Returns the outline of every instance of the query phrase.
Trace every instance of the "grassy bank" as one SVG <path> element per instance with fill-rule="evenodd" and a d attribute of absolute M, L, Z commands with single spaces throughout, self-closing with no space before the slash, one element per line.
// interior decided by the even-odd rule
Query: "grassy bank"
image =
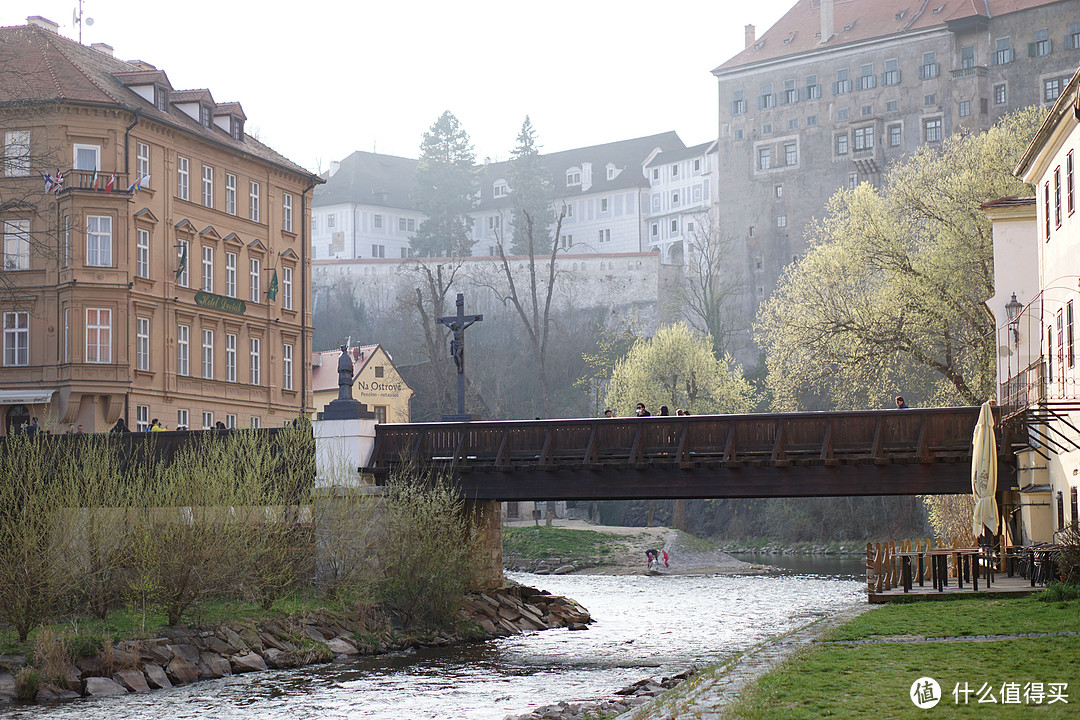
<path fill-rule="evenodd" d="M 939 717 L 960 718 L 1058 718 L 1075 717 L 1080 699 L 1080 635 L 954 642 L 912 639 L 1080 631 L 1080 599 L 1049 601 L 1035 596 L 1015 599 L 985 599 L 968 597 L 944 602 L 924 602 L 883 606 L 829 632 L 821 640 L 838 643 L 809 646 L 794 654 L 777 670 L 767 674 L 728 708 L 723 717 L 744 719 L 879 718 Z M 909 697 L 912 684 L 921 677 L 931 677 L 941 685 L 941 700 L 935 709 L 918 709 Z M 1049 703 L 1051 684 L 1068 683 L 1064 690 L 1068 703 Z M 1031 683 L 1041 683 L 1045 697 L 1040 704 L 1024 693 Z M 997 702 L 978 701 L 986 684 Z M 972 692 L 964 705 L 964 685 Z M 959 704 L 952 694 L 959 685 Z"/>
<path fill-rule="evenodd" d="M 505 556 L 534 560 L 560 558 L 570 562 L 600 564 L 617 553 L 636 546 L 638 536 L 618 534 L 600 531 L 571 529 L 547 526 L 503 528 L 503 550 Z"/>

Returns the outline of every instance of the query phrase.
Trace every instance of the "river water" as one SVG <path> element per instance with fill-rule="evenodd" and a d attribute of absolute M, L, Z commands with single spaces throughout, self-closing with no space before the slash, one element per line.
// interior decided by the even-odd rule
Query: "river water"
<path fill-rule="evenodd" d="M 710 662 L 856 602 L 865 602 L 865 585 L 861 580 L 861 559 L 813 558 L 756 558 L 756 562 L 788 565 L 786 572 L 761 576 L 603 576 L 595 575 L 543 576 L 509 573 L 511 579 L 575 599 L 591 612 L 594 622 L 587 631 L 549 630 L 462 647 L 430 649 L 294 669 L 234 676 L 146 694 L 71 701 L 53 705 L 0 707 L 0 717 L 96 720 L 145 720 L 197 718 L 295 720 L 371 719 L 380 720 L 497 720 L 555 702 L 599 699 L 643 677 L 670 675 L 696 664 Z"/>

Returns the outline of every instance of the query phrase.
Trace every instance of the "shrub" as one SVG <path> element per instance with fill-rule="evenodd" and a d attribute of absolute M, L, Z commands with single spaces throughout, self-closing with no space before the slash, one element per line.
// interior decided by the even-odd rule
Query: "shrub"
<path fill-rule="evenodd" d="M 1065 583 L 1075 585 L 1080 585 L 1080 523 L 1074 520 L 1056 534 L 1055 540 L 1060 549 L 1056 560 L 1059 572 Z"/>

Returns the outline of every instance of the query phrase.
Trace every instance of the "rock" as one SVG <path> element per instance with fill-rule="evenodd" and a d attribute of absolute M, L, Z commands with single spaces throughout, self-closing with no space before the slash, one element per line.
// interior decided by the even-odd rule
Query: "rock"
<path fill-rule="evenodd" d="M 497 628 L 489 619 L 485 618 L 480 618 L 477 622 L 485 632 L 489 634 L 493 634 L 497 632 Z"/>
<path fill-rule="evenodd" d="M 586 630 L 589 628 L 585 623 L 575 622 L 567 625 L 567 628 L 572 631 Z"/>
<path fill-rule="evenodd" d="M 94 676 L 83 679 L 83 695 L 91 697 L 111 696 L 114 695 L 125 694 L 129 691 L 120 684 L 109 678 L 103 677 Z"/>
<path fill-rule="evenodd" d="M 199 679 L 198 665 L 181 656 L 177 656 L 172 659 L 165 668 L 166 674 L 171 682 L 178 685 L 187 684 L 194 682 Z"/>
<path fill-rule="evenodd" d="M 26 659 L 25 655 L 17 654 L 0 654 L 0 666 L 4 666 L 10 669 L 16 669 L 25 665 L 26 663 Z"/>
<path fill-rule="evenodd" d="M 325 643 L 326 637 L 317 629 L 313 626 L 309 625 L 304 625 L 303 630 L 305 635 L 316 642 Z"/>
<path fill-rule="evenodd" d="M 358 649 L 353 645 L 343 639 L 335 637 L 325 642 L 336 655 L 358 655 L 359 653 Z"/>
<path fill-rule="evenodd" d="M 242 654 L 236 655 L 230 658 L 233 672 L 238 674 L 255 671 L 263 671 L 268 668 L 262 656 L 252 652 Z"/>
<path fill-rule="evenodd" d="M 195 645 L 188 643 L 174 644 L 166 646 L 173 653 L 173 660 L 180 658 L 184 659 L 193 666 L 196 666 L 200 658 L 201 652 Z"/>
<path fill-rule="evenodd" d="M 198 666 L 199 672 L 201 678 L 210 678 L 214 679 L 224 677 L 232 674 L 231 666 L 228 660 L 220 655 L 213 652 L 202 652 Z"/>
<path fill-rule="evenodd" d="M 227 655 L 242 651 L 241 649 L 232 647 L 229 643 L 222 639 L 215 636 L 208 639 L 206 646 L 206 651 L 220 655 Z"/>
<path fill-rule="evenodd" d="M 0 695 L 9 695 L 14 696 L 16 684 L 14 676 L 9 672 L 0 670 Z"/>
<path fill-rule="evenodd" d="M 104 660 L 98 655 L 80 657 L 75 659 L 74 664 L 79 672 L 80 679 L 97 676 L 104 676 L 105 672 Z"/>
<path fill-rule="evenodd" d="M 137 670 L 128 669 L 119 671 L 113 675 L 113 680 L 124 687 L 128 690 L 134 692 L 146 692 L 150 689 L 146 679 L 142 672 Z"/>
<path fill-rule="evenodd" d="M 278 669 L 295 667 L 300 664 L 298 659 L 293 653 L 283 651 L 270 647 L 264 650 L 263 655 L 264 660 L 268 668 Z"/>
<path fill-rule="evenodd" d="M 243 627 L 238 631 L 238 635 L 248 647 L 256 652 L 261 652 L 265 646 L 260 634 L 250 627 Z"/>
<path fill-rule="evenodd" d="M 555 575 L 563 575 L 568 574 L 574 572 L 575 568 L 573 565 L 562 565 L 552 570 L 550 574 Z"/>
<path fill-rule="evenodd" d="M 152 664 L 162 666 L 166 665 L 172 659 L 173 655 L 171 651 L 167 649 L 167 645 L 155 645 L 157 646 L 142 647 L 139 652 L 140 661 L 145 664 Z"/>
<path fill-rule="evenodd" d="M 282 652 L 293 651 L 297 649 L 291 642 L 279 638 L 269 632 L 260 632 L 259 636 L 266 648 L 272 648 Z"/>
<path fill-rule="evenodd" d="M 219 627 L 216 636 L 225 641 L 230 647 L 232 653 L 242 653 L 250 649 L 246 642 L 241 638 L 239 634 L 227 626 Z"/>
<path fill-rule="evenodd" d="M 66 699 L 72 699 L 81 697 L 79 693 L 71 690 L 63 689 L 51 684 L 44 684 L 39 689 L 34 699 L 40 703 L 49 702 Z"/>
<path fill-rule="evenodd" d="M 172 684 L 163 668 L 159 665 L 153 664 L 146 664 L 143 669 L 144 673 L 151 688 L 160 689 L 172 688 Z"/>

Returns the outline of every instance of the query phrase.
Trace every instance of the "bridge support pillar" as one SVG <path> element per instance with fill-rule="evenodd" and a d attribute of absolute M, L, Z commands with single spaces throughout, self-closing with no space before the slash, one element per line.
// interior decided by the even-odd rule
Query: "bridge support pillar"
<path fill-rule="evenodd" d="M 486 589 L 500 588 L 504 584 L 503 571 L 501 506 L 500 501 L 487 501 L 465 500 L 465 512 L 480 534 L 480 574 L 481 586 Z"/>

